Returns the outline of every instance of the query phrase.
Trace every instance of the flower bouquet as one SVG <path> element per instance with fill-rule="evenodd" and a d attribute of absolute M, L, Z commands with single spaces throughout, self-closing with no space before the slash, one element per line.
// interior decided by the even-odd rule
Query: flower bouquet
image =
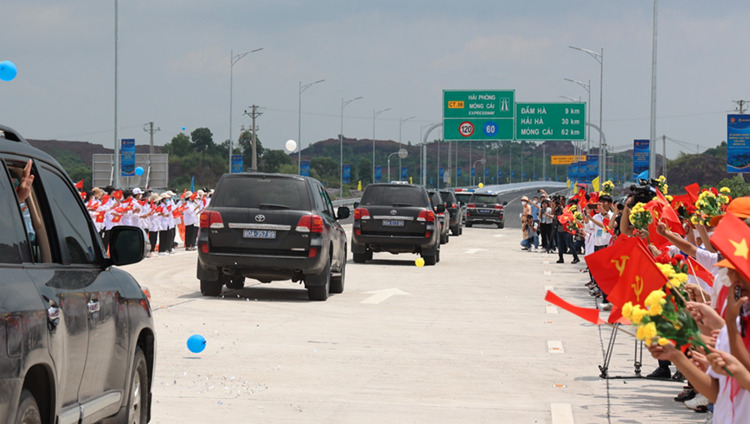
<path fill-rule="evenodd" d="M 664 175 L 660 175 L 656 180 L 658 190 L 664 195 L 667 195 L 668 191 L 668 186 L 666 182 L 666 178 Z"/>
<path fill-rule="evenodd" d="M 576 205 L 572 205 L 569 209 L 569 212 L 572 219 L 569 219 L 565 224 L 565 230 L 574 236 L 580 233 L 580 232 L 583 227 L 583 216 Z"/>
<path fill-rule="evenodd" d="M 599 194 L 599 196 L 607 195 L 611 196 L 613 191 L 615 187 L 614 183 L 611 182 L 613 181 L 607 180 L 602 185 L 601 190 Z"/>
<path fill-rule="evenodd" d="M 653 223 L 653 217 L 650 211 L 646 210 L 644 203 L 638 202 L 631 210 L 628 218 L 631 225 L 637 230 L 645 233 L 648 238 L 648 227 Z"/>
<path fill-rule="evenodd" d="M 696 212 L 691 218 L 691 223 L 696 224 L 708 225 L 713 217 L 724 214 L 728 205 L 731 200 L 729 188 L 723 187 L 718 191 L 712 187 L 711 189 L 701 192 L 698 199 L 695 204 Z"/>

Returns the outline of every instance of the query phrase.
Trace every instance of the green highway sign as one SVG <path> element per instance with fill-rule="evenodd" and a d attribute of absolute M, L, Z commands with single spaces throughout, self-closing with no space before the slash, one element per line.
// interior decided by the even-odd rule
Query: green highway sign
<path fill-rule="evenodd" d="M 551 141 L 585 140 L 585 103 L 515 103 L 516 115 L 515 140 L 524 140 L 531 141 L 536 140 Z"/>
<path fill-rule="evenodd" d="M 515 94 L 514 90 L 443 90 L 443 127 L 445 140 L 513 140 L 513 123 L 515 110 L 514 106 Z"/>

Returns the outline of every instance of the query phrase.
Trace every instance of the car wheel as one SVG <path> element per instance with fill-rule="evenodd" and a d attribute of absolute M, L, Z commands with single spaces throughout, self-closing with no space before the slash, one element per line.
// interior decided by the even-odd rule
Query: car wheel
<path fill-rule="evenodd" d="M 435 262 L 438 263 L 440 262 L 440 251 L 438 248 L 438 252 L 437 250 L 435 257 L 436 255 L 436 259 Z"/>
<path fill-rule="evenodd" d="M 450 228 L 450 230 L 452 235 L 457 236 L 459 235 L 460 225 L 457 225 Z"/>
<path fill-rule="evenodd" d="M 366 253 L 367 256 L 366 257 L 367 260 L 373 260 L 373 251 L 368 249 Z"/>
<path fill-rule="evenodd" d="M 223 284 L 219 281 L 212 281 L 200 280 L 200 288 L 202 296 L 211 296 L 216 297 L 220 295 L 222 291 Z"/>
<path fill-rule="evenodd" d="M 436 254 L 432 255 L 422 255 L 423 260 L 424 258 L 425 264 L 426 265 L 435 265 L 437 260 L 437 251 Z"/>
<path fill-rule="evenodd" d="M 305 282 L 307 286 L 309 300 L 324 301 L 327 299 L 331 283 L 331 261 L 329 259 L 325 267 L 321 273 L 317 275 L 309 275 L 305 276 Z"/>
<path fill-rule="evenodd" d="M 332 276 L 330 284 L 330 293 L 342 293 L 344 290 L 345 277 L 345 273 L 347 257 L 346 250 L 344 250 L 344 256 L 342 261 L 341 268 L 340 272 L 338 276 Z"/>
<path fill-rule="evenodd" d="M 471 228 L 473 224 L 469 222 L 467 222 L 465 226 Z"/>
<path fill-rule="evenodd" d="M 500 223 L 496 226 L 498 226 L 498 229 L 503 229 L 504 227 L 504 223 Z"/>
<path fill-rule="evenodd" d="M 148 418 L 149 388 L 148 371 L 145 356 L 140 347 L 136 347 L 133 371 L 131 378 L 130 393 L 130 397 L 128 405 L 128 423 L 134 424 L 147 423 Z"/>
<path fill-rule="evenodd" d="M 42 424 L 41 415 L 37 403 L 32 393 L 28 389 L 24 389 L 21 394 L 15 421 L 16 424 Z"/>
<path fill-rule="evenodd" d="M 233 277 L 230 281 L 226 283 L 227 288 L 232 289 L 236 289 L 238 290 L 244 288 L 245 277 L 241 276 L 235 276 L 237 277 Z"/>
<path fill-rule="evenodd" d="M 353 253 L 353 259 L 355 263 L 361 264 L 366 262 L 367 258 L 367 254 L 366 252 L 364 253 Z"/>
<path fill-rule="evenodd" d="M 461 227 L 459 227 L 458 232 L 459 237 L 461 234 L 462 236 L 462 232 L 463 228 Z"/>

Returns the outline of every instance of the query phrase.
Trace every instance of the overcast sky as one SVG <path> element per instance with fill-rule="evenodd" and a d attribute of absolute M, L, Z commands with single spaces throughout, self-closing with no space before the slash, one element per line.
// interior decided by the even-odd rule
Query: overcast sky
<path fill-rule="evenodd" d="M 399 140 L 399 118 L 416 117 L 402 125 L 402 141 L 418 141 L 422 127 L 442 119 L 442 89 L 514 89 L 517 101 L 561 102 L 561 95 L 587 100 L 587 91 L 563 78 L 591 82 L 591 121 L 599 124 L 599 62 L 569 45 L 604 51 L 603 130 L 616 152 L 632 147 L 633 138 L 649 138 L 653 2 L 644 0 L 486 0 L 449 1 L 439 0 L 314 0 L 131 0 L 119 2 L 119 137 L 149 143 L 142 126 L 151 120 L 162 130 L 155 135 L 156 144 L 164 144 L 180 132 L 208 126 L 218 143 L 229 137 L 230 54 L 261 48 L 260 52 L 249 54 L 234 65 L 233 137 L 251 121 L 243 113 L 252 103 L 263 107 L 258 134 L 266 147 L 281 149 L 287 139 L 297 139 L 299 84 L 325 79 L 302 94 L 302 146 L 318 140 L 337 137 L 341 127 L 341 98 L 364 97 L 344 108 L 344 133 L 347 137 L 372 138 L 374 110 L 389 108 L 376 122 L 376 138 Z M 91 141 L 111 148 L 114 144 L 114 0 L 10 0 L 3 3 L 3 22 L 0 26 L 0 60 L 10 60 L 18 66 L 18 76 L 11 82 L 0 81 L 0 123 L 17 128 L 27 138 Z M 659 2 L 658 45 L 657 134 L 683 141 L 691 148 L 668 141 L 668 156 L 713 146 L 726 139 L 726 114 L 735 110 L 733 100 L 750 99 L 748 87 L 750 56 L 745 48 L 750 37 L 750 1 L 663 0 Z M 593 145 L 599 138 L 592 131 Z"/>

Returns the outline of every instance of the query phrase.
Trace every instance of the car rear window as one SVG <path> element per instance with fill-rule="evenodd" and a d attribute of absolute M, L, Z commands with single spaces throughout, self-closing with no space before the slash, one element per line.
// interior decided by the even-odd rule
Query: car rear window
<path fill-rule="evenodd" d="M 381 205 L 404 206 L 418 206 L 422 207 L 426 206 L 426 201 L 424 191 L 419 188 L 411 186 L 387 185 L 381 186 L 368 186 L 364 192 L 360 203 L 363 205 Z"/>
<path fill-rule="evenodd" d="M 441 197 L 447 202 L 454 202 L 457 200 L 456 199 L 452 192 L 448 191 L 440 191 Z"/>
<path fill-rule="evenodd" d="M 311 208 L 310 201 L 305 181 L 297 179 L 288 178 L 262 177 L 244 176 L 223 179 L 217 188 L 210 206 L 223 207 L 255 208 L 264 209 L 280 209 L 307 210 Z"/>
<path fill-rule="evenodd" d="M 500 203 L 497 201 L 497 197 L 496 195 L 492 195 L 474 194 L 472 198 L 471 199 L 472 202 L 479 203 Z"/>

